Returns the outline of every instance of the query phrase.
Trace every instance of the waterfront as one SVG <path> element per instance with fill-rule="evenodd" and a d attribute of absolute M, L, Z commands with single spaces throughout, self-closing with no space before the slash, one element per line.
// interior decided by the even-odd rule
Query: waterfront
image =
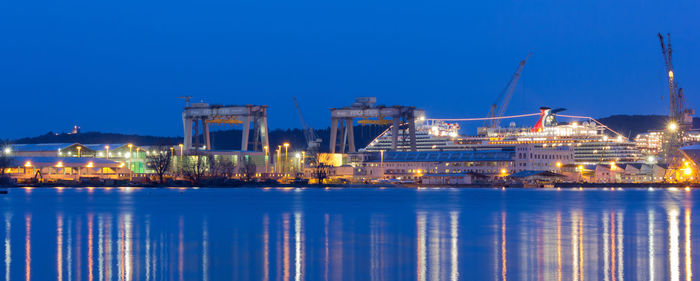
<path fill-rule="evenodd" d="M 386 280 L 689 280 L 698 262 L 699 227 L 693 215 L 700 212 L 694 202 L 700 193 L 691 189 L 501 189 L 491 188 L 467 189 L 445 188 L 236 188 L 232 189 L 66 188 L 13 188 L 0 197 L 1 278 L 7 280 Z"/>

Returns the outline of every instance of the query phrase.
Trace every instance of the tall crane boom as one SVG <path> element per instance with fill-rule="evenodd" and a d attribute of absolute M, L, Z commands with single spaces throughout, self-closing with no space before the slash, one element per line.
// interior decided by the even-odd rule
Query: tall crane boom
<path fill-rule="evenodd" d="M 315 133 L 313 128 L 307 125 L 304 119 L 299 105 L 297 99 L 293 97 L 294 102 L 301 122 L 304 134 L 307 144 L 307 149 L 311 152 L 317 152 L 320 146 L 321 140 Z"/>
<path fill-rule="evenodd" d="M 694 112 L 691 108 L 686 108 L 683 88 L 679 87 L 674 73 L 672 57 L 672 51 L 670 39 L 670 34 L 667 34 L 666 41 L 660 32 L 658 36 L 664 58 L 665 68 L 668 80 L 669 96 L 669 122 L 663 136 L 663 143 L 661 157 L 668 165 L 668 169 L 664 178 L 679 179 L 683 177 L 681 172 L 684 162 L 680 148 L 686 145 L 685 140 L 686 132 L 692 128 L 692 116 Z"/>
<path fill-rule="evenodd" d="M 487 117 L 500 117 L 504 116 L 505 112 L 512 97 L 514 91 L 523 69 L 527 61 L 533 53 L 529 53 L 525 59 L 520 62 L 515 72 L 508 83 L 504 89 L 499 95 L 495 102 L 491 106 L 490 110 Z M 490 128 L 494 128 L 498 127 L 500 123 L 500 119 L 495 118 L 486 121 L 485 127 Z"/>
<path fill-rule="evenodd" d="M 692 118 L 693 110 L 685 107 L 685 101 L 683 89 L 679 87 L 677 81 L 674 76 L 674 72 L 672 58 L 672 52 L 670 34 L 667 34 L 667 41 L 666 43 L 663 36 L 660 32 L 658 35 L 660 42 L 665 64 L 669 90 L 669 116 L 671 120 L 679 125 L 681 129 L 686 130 L 690 129 L 692 126 Z"/>

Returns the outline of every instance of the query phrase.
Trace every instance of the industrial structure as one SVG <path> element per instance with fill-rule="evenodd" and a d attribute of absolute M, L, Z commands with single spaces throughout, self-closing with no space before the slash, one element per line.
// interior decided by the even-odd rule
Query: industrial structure
<path fill-rule="evenodd" d="M 184 97 L 187 98 L 187 103 L 182 114 L 182 118 L 184 130 L 184 139 L 183 143 L 186 150 L 198 149 L 211 150 L 212 148 L 210 132 L 210 125 L 215 124 L 242 125 L 241 151 L 263 151 L 265 147 L 269 147 L 269 142 L 267 118 L 267 105 L 211 105 L 207 103 L 189 103 L 189 97 Z M 253 123 L 254 136 L 252 148 L 249 146 L 251 123 Z M 200 144 L 200 131 L 199 129 L 200 123 L 203 129 L 204 145 Z M 194 132 L 194 145 L 193 142 L 193 130 Z"/>
<path fill-rule="evenodd" d="M 307 149 L 311 154 L 315 154 L 319 151 L 322 140 L 318 137 L 313 128 L 307 124 L 304 120 L 302 112 L 297 100 L 294 96 L 293 99 L 302 125 L 304 136 L 307 143 Z"/>
<path fill-rule="evenodd" d="M 500 125 L 501 117 L 503 117 L 510 101 L 518 81 L 520 77 L 524 67 L 527 61 L 533 53 L 529 53 L 527 57 L 520 62 L 515 72 L 503 90 L 499 95 L 496 100 L 491 106 L 489 112 L 487 116 L 488 119 L 484 122 L 484 127 L 479 130 L 484 131 L 490 128 L 498 128 Z"/>
<path fill-rule="evenodd" d="M 391 137 L 391 150 L 396 151 L 399 143 L 399 135 L 403 134 L 400 140 L 408 142 L 411 151 L 416 151 L 416 120 L 425 120 L 425 111 L 411 106 L 392 106 L 376 105 L 376 97 L 360 97 L 350 106 L 339 108 L 331 108 L 330 146 L 329 151 L 332 153 L 338 152 L 342 153 L 349 152 L 356 152 L 354 136 L 354 119 L 360 119 L 357 124 L 364 125 L 368 124 L 383 125 L 391 125 L 389 133 Z M 339 125 L 342 133 L 340 147 L 336 150 Z"/>
<path fill-rule="evenodd" d="M 660 42 L 665 64 L 665 69 L 667 74 L 669 93 L 669 122 L 664 135 L 662 159 L 669 165 L 669 171 L 676 170 L 682 166 L 682 155 L 680 148 L 686 144 L 684 143 L 685 135 L 692 127 L 692 117 L 694 110 L 686 107 L 684 93 L 683 89 L 679 87 L 677 80 L 674 73 L 672 58 L 672 51 L 670 39 L 670 34 L 667 34 L 667 43 L 663 36 L 660 32 L 658 35 Z"/>
<path fill-rule="evenodd" d="M 312 127 L 306 123 L 297 99 L 293 97 L 307 146 L 302 149 L 292 150 L 289 142 L 270 144 L 267 120 L 267 105 L 219 105 L 202 102 L 190 104 L 191 96 L 182 97 L 186 103 L 182 115 L 184 139 L 180 145 L 149 147 L 122 143 L 96 144 L 62 143 L 7 145 L 1 152 L 7 163 L 0 171 L 16 179 L 33 180 L 80 180 L 86 178 L 125 180 L 133 181 L 154 175 L 154 165 L 147 159 L 168 154 L 170 178 L 183 180 L 195 170 L 212 179 L 278 180 L 284 183 L 315 179 L 321 174 L 333 180 L 343 179 L 352 182 L 394 182 L 424 184 L 504 184 L 516 181 L 553 182 L 640 183 L 693 181 L 697 173 L 700 145 L 688 145 L 700 141 L 700 133 L 691 131 L 693 110 L 686 107 L 684 93 L 674 76 L 670 39 L 659 34 L 667 74 L 669 91 L 669 122 L 665 130 L 641 134 L 634 142 L 591 117 L 558 114 L 566 109 L 541 107 L 538 112 L 508 116 L 504 115 L 530 54 L 521 61 L 505 87 L 491 106 L 486 117 L 447 119 L 428 119 L 424 110 L 402 105 L 377 105 L 376 97 L 359 97 L 349 106 L 331 109 L 331 121 L 328 153 L 321 153 L 321 140 Z M 218 150 L 213 147 L 210 131 L 212 125 L 242 125 L 240 150 Z M 354 125 L 379 125 L 385 130 L 364 147 L 358 149 L 355 139 Z M 485 122 L 471 135 L 462 135 L 460 122 Z M 518 127 L 514 121 L 501 128 L 502 119 L 539 118 L 535 123 Z M 569 119 L 564 122 L 557 121 L 559 117 Z"/>

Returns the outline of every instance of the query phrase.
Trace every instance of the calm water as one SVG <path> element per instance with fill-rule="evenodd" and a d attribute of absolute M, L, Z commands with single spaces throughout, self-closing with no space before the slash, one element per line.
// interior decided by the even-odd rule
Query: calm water
<path fill-rule="evenodd" d="M 695 203 L 700 197 L 700 191 L 656 189 L 601 190 L 440 189 L 114 189 L 12 189 L 0 198 L 0 279 L 7 280 L 383 280 L 687 280 L 700 273 L 700 211 Z"/>

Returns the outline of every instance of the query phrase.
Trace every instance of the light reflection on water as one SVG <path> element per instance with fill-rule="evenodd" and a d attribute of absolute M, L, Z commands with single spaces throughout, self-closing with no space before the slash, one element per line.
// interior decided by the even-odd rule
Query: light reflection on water
<path fill-rule="evenodd" d="M 196 190 L 128 188 L 112 189 L 13 189 L 0 199 L 3 263 L 1 276 L 8 280 L 377 280 L 691 280 L 698 251 L 692 251 L 699 239 L 693 236 L 694 199 L 700 192 L 682 189 L 582 190 L 420 189 L 200 189 Z"/>

